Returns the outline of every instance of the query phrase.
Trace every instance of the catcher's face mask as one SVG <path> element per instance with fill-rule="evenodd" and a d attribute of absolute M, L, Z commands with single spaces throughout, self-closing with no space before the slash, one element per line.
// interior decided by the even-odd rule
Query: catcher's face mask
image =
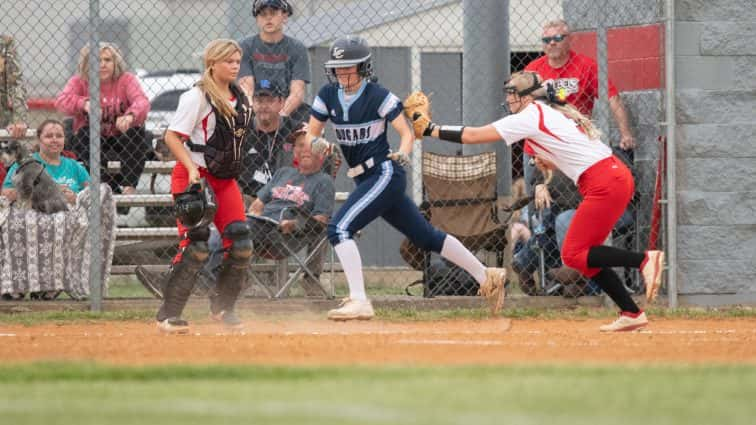
<path fill-rule="evenodd" d="M 201 183 L 191 185 L 182 193 L 175 197 L 174 206 L 175 215 L 183 225 L 189 228 L 203 227 L 209 225 L 212 221 L 217 209 L 217 205 L 214 193 L 211 187 L 202 178 Z"/>
<path fill-rule="evenodd" d="M 531 80 L 531 85 L 524 89 L 520 89 L 518 85 L 522 86 L 523 79 L 516 75 L 505 85 L 503 89 L 505 94 L 506 102 L 501 105 L 508 113 L 518 113 L 524 106 L 522 98 L 541 88 L 541 84 L 536 73 L 530 72 L 520 74 L 527 76 L 529 73 Z"/>

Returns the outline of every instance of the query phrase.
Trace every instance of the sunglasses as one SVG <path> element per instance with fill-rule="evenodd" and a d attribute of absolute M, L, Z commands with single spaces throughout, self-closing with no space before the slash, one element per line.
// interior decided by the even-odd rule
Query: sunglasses
<path fill-rule="evenodd" d="M 557 42 L 561 42 L 569 35 L 567 34 L 559 34 L 549 37 L 542 37 L 541 39 L 544 44 L 548 44 L 552 42 L 552 41 Z"/>

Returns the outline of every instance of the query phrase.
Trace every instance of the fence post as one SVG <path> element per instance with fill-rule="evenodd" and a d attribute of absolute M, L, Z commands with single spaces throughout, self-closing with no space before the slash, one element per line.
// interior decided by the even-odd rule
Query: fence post
<path fill-rule="evenodd" d="M 666 157 L 667 162 L 666 169 L 666 200 L 667 221 L 666 244 L 668 271 L 667 275 L 668 289 L 668 306 L 675 309 L 678 305 L 678 292 L 676 276 L 677 262 L 677 232 L 676 191 L 676 134 L 675 71 L 675 46 L 674 42 L 675 34 L 675 4 L 674 0 L 666 0 L 665 48 L 665 81 L 666 87 L 665 94 L 666 145 L 667 152 Z"/>
<path fill-rule="evenodd" d="M 103 256 L 101 245 L 102 234 L 101 229 L 100 190 L 100 124 L 101 120 L 99 62 L 99 43 L 100 9 L 99 0 L 89 0 L 89 7 L 89 67 L 88 71 L 89 89 L 90 107 L 89 118 L 90 166 L 91 179 L 90 192 L 92 206 L 89 210 L 89 235 L 91 249 L 90 276 L 90 310 L 96 312 L 102 312 L 102 288 L 101 284 Z"/>
<path fill-rule="evenodd" d="M 598 82 L 598 92 L 599 96 L 597 100 L 598 112 L 597 123 L 604 136 L 606 144 L 611 145 L 610 136 L 609 117 L 610 111 L 609 107 L 608 74 L 607 45 L 606 8 L 602 7 L 596 7 L 597 13 L 596 44 L 597 54 Z"/>
<path fill-rule="evenodd" d="M 463 22 L 462 119 L 464 125 L 478 126 L 490 123 L 501 117 L 502 88 L 505 80 L 510 75 L 509 14 L 509 0 L 463 0 Z M 470 154 L 495 150 L 497 155 L 497 193 L 502 194 L 509 194 L 511 186 L 511 150 L 503 142 L 492 145 L 465 145 L 462 150 L 466 154 Z"/>

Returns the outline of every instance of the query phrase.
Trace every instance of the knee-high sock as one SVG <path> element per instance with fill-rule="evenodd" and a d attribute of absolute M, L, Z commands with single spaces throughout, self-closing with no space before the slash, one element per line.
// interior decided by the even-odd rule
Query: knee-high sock
<path fill-rule="evenodd" d="M 334 246 L 335 251 L 343 268 L 349 288 L 350 298 L 354 300 L 367 300 L 362 269 L 362 265 L 360 253 L 354 240 L 350 239 L 342 242 Z"/>
<path fill-rule="evenodd" d="M 445 258 L 462 268 L 472 275 L 478 283 L 483 284 L 486 279 L 486 267 L 457 239 L 453 236 L 447 235 L 444 240 L 443 246 L 440 254 Z"/>

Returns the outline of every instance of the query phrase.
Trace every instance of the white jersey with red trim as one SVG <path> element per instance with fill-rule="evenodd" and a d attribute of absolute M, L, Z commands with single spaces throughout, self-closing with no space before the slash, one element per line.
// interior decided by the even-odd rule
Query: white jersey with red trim
<path fill-rule="evenodd" d="M 592 165 L 612 155 L 611 149 L 599 140 L 593 140 L 583 133 L 576 123 L 559 111 L 539 101 L 535 101 L 519 112 L 503 118 L 491 124 L 507 144 L 511 145 L 527 138 L 526 145 L 539 157 L 555 164 L 562 172 L 576 183 L 581 174 Z"/>
<path fill-rule="evenodd" d="M 177 109 L 170 122 L 168 129 L 177 133 L 188 139 L 193 143 L 199 145 L 206 145 L 207 140 L 211 137 L 214 131 L 216 123 L 216 119 L 211 107 L 205 96 L 199 88 L 195 87 L 183 93 L 180 97 Z M 206 165 L 203 153 L 195 152 L 191 151 L 185 143 L 184 148 L 186 149 L 194 163 L 199 167 L 206 168 Z M 234 99 L 230 104 L 235 107 L 237 101 Z"/>

